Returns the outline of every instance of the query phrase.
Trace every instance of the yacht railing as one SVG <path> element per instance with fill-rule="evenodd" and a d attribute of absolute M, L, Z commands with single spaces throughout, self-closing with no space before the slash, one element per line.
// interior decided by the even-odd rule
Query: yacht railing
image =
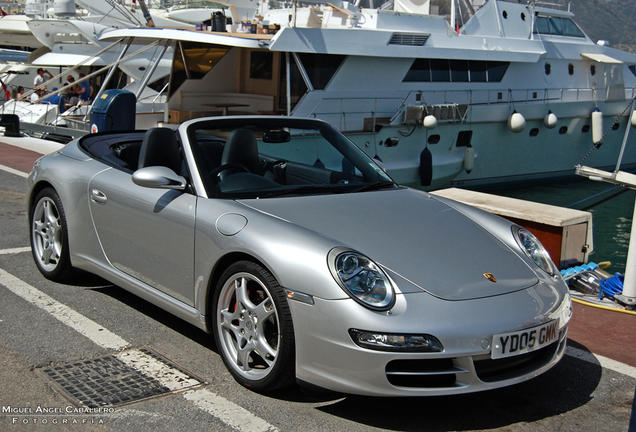
<path fill-rule="evenodd" d="M 466 111 L 471 107 L 494 106 L 511 106 L 557 103 L 595 102 L 604 100 L 604 89 L 600 89 L 600 95 L 596 89 L 583 88 L 579 89 L 518 89 L 443 91 L 411 91 L 404 97 L 387 97 L 327 98 L 321 99 L 311 112 L 309 116 L 323 119 L 339 125 L 340 130 L 346 131 L 357 130 L 367 130 L 369 125 L 380 123 L 394 123 L 404 114 L 407 106 L 420 105 L 431 109 L 438 107 L 449 114 L 437 120 L 443 122 L 463 122 L 467 120 Z M 636 97 L 636 89 L 629 88 L 624 90 L 626 100 Z"/>

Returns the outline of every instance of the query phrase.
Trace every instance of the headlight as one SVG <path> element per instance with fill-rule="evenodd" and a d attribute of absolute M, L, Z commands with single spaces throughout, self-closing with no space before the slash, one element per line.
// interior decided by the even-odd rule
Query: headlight
<path fill-rule="evenodd" d="M 551 259 L 549 254 L 537 238 L 533 234 L 526 230 L 517 226 L 513 226 L 513 233 L 518 243 L 527 256 L 532 259 L 539 268 L 551 275 L 557 274 L 558 270 Z"/>
<path fill-rule="evenodd" d="M 378 265 L 362 254 L 341 248 L 336 248 L 329 253 L 328 262 L 332 274 L 341 287 L 355 300 L 367 307 L 377 310 L 387 310 L 393 306 L 395 299 L 395 293 L 391 282 Z"/>

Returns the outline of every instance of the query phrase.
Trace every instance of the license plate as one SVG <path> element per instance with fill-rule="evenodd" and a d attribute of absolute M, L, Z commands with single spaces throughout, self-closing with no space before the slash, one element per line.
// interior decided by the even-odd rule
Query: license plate
<path fill-rule="evenodd" d="M 558 326 L 559 320 L 554 320 L 545 324 L 535 327 L 515 332 L 497 334 L 493 336 L 491 358 L 494 359 L 508 357 L 527 353 L 544 347 L 557 340 L 559 335 Z"/>

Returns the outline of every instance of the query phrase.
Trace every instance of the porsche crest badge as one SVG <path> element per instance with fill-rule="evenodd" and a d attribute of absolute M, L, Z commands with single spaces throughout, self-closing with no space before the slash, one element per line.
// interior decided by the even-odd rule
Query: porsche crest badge
<path fill-rule="evenodd" d="M 492 273 L 490 273 L 486 272 L 488 273 L 483 273 L 483 275 L 484 277 L 492 282 L 496 283 L 497 280 Z"/>

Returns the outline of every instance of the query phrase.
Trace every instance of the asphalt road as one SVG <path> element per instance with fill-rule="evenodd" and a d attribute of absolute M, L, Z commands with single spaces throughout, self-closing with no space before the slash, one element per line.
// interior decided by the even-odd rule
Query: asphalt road
<path fill-rule="evenodd" d="M 331 394 L 308 394 L 295 387 L 278 393 L 261 395 L 240 387 L 225 369 L 212 337 L 115 286 L 88 274 L 81 275 L 71 284 L 57 284 L 44 279 L 37 270 L 28 249 L 29 241 L 25 203 L 25 182 L 23 177 L 0 170 L 0 404 L 2 411 L 0 431 L 58 430 L 119 431 L 143 430 L 164 431 L 369 431 L 380 430 L 403 431 L 627 431 L 636 382 L 635 368 L 605 367 L 594 357 L 583 360 L 568 354 L 555 368 L 537 378 L 510 388 L 463 396 L 419 398 L 372 398 Z M 202 384 L 179 391 L 173 391 L 115 406 L 102 414 L 74 412 L 76 404 L 63 394 L 45 371 L 60 366 L 72 366 L 115 355 L 118 351 L 106 342 L 113 340 L 126 344 L 125 351 L 147 349 L 166 359 L 174 366 L 200 380 Z M 95 326 L 93 334 L 84 328 Z"/>

